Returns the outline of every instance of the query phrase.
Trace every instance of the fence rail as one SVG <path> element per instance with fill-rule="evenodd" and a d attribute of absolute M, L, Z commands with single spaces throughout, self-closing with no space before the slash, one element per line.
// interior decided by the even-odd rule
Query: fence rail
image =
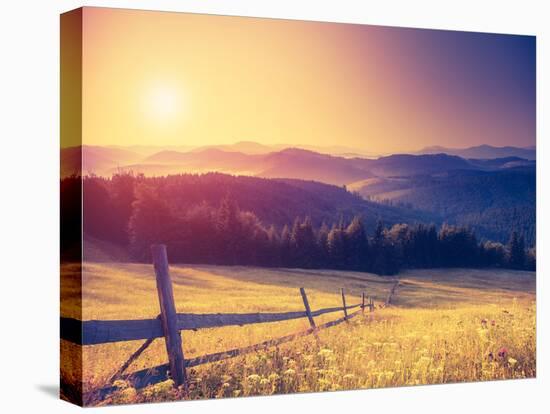
<path fill-rule="evenodd" d="M 159 338 L 164 336 L 160 319 L 124 320 L 94 320 L 82 321 L 72 318 L 61 317 L 61 338 L 80 345 L 95 345 L 116 342 Z M 231 326 L 242 326 L 250 324 L 277 322 L 308 317 L 306 311 L 291 311 L 293 312 L 269 313 L 236 313 L 196 314 L 182 313 L 176 314 L 178 330 L 193 330 Z M 310 312 L 313 317 L 344 310 L 344 306 L 321 309 Z M 346 306 L 346 311 L 363 306 L 359 303 L 351 306 Z"/>
<path fill-rule="evenodd" d="M 318 331 L 346 322 L 363 312 L 368 307 L 371 313 L 375 309 L 373 300 L 363 292 L 360 303 L 347 306 L 344 289 L 340 290 L 342 306 L 319 309 L 312 312 L 304 287 L 299 289 L 306 310 L 274 313 L 227 313 L 205 314 L 176 313 L 171 280 L 169 274 L 165 245 L 153 245 L 152 250 L 161 313 L 156 319 L 128 320 L 94 320 L 82 321 L 72 318 L 62 317 L 60 321 L 61 338 L 79 345 L 96 345 L 117 342 L 137 340 L 146 340 L 110 378 L 110 384 L 117 379 L 123 379 L 131 382 L 136 389 L 164 380 L 169 376 L 173 379 L 176 386 L 182 385 L 185 392 L 188 385 L 186 368 L 231 358 L 288 342 L 298 338 L 313 334 L 319 343 Z M 305 330 L 251 345 L 188 359 L 184 359 L 180 331 L 285 321 L 308 317 L 310 327 Z M 156 338 L 165 338 L 168 363 L 128 374 L 123 373 Z M 314 316 L 343 311 L 343 317 L 320 325 L 315 325 Z M 111 384 L 90 392 L 87 398 L 103 397 L 116 389 Z M 390 291 L 390 298 L 395 290 L 397 281 Z M 356 308 L 361 308 L 353 313 L 347 312 Z"/>

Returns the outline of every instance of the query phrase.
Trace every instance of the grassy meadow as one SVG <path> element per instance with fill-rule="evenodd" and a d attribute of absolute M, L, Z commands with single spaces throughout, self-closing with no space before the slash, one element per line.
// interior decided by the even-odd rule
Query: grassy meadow
<path fill-rule="evenodd" d="M 345 288 L 348 305 L 358 303 L 362 290 L 374 298 L 376 309 L 342 324 L 320 332 L 320 346 L 311 336 L 259 352 L 190 369 L 190 399 L 229 397 L 442 383 L 534 377 L 536 373 L 535 322 L 535 274 L 531 272 L 500 270 L 444 269 L 402 271 L 391 307 L 382 306 L 395 279 L 366 273 L 341 271 L 181 265 L 171 265 L 177 312 L 202 313 L 278 312 L 304 309 L 298 288 L 302 286 L 306 289 L 312 310 L 341 305 L 340 288 Z M 82 296 L 83 316 L 74 312 L 79 293 L 76 269 L 67 264 L 63 269 L 64 289 L 61 315 L 85 319 L 135 319 L 156 317 L 159 309 L 152 265 L 121 263 L 87 263 L 83 264 Z M 308 328 L 307 318 L 292 321 L 182 332 L 185 357 L 193 357 L 251 344 Z M 143 341 L 133 341 L 82 347 L 83 389 L 87 392 L 106 384 L 107 380 Z M 117 381 L 118 390 L 102 401 L 87 401 L 92 405 L 183 399 L 182 391 L 172 389 L 170 380 L 138 391 L 123 381 Z M 129 367 L 128 372 L 158 365 L 167 362 L 163 339 L 158 339 Z M 64 380 L 70 383 L 80 374 L 65 357 Z M 77 361 L 78 347 L 62 340 L 62 351 Z M 338 312 L 315 318 L 319 324 L 343 316 Z"/>

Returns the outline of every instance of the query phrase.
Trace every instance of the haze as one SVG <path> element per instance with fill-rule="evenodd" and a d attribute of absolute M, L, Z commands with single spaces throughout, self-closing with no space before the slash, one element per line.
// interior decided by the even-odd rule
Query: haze
<path fill-rule="evenodd" d="M 465 147 L 483 143 L 498 146 L 535 146 L 535 37 L 378 27 L 372 26 L 110 9 L 85 8 L 83 15 L 83 143 L 87 145 L 115 145 L 196 146 L 251 141 L 266 145 L 285 143 L 323 146 L 338 145 L 378 153 L 403 152 L 428 146 Z"/>

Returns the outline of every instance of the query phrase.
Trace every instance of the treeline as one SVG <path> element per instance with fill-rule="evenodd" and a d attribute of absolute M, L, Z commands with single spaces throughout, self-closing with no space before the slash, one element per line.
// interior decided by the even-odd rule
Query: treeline
<path fill-rule="evenodd" d="M 128 224 L 127 217 L 135 197 L 135 188 L 145 185 L 155 189 L 157 196 L 162 198 L 173 211 L 183 211 L 204 203 L 213 206 L 219 206 L 226 193 L 230 193 L 242 211 L 252 211 L 264 224 L 273 225 L 280 229 L 286 224 L 291 225 L 296 217 L 309 216 L 314 226 L 320 227 L 323 222 L 331 223 L 341 217 L 348 222 L 358 215 L 364 218 L 364 224 L 371 233 L 374 229 L 379 218 L 389 225 L 397 223 L 430 222 L 438 223 L 438 218 L 431 214 L 386 206 L 367 201 L 341 187 L 310 181 L 290 179 L 270 179 L 246 176 L 234 176 L 218 173 L 185 174 L 162 177 L 148 177 L 117 174 L 112 177 L 84 177 L 83 182 L 83 192 L 85 217 L 90 216 L 88 230 L 97 230 L 109 233 L 114 226 L 119 233 L 124 231 Z M 96 218 L 99 224 L 94 225 Z"/>
<path fill-rule="evenodd" d="M 324 222 L 316 226 L 308 216 L 296 217 L 291 225 L 278 226 L 264 223 L 253 212 L 242 210 L 231 194 L 227 193 L 218 204 L 203 202 L 182 208 L 166 196 L 166 188 L 156 185 L 157 181 L 124 175 L 116 175 L 109 180 L 89 176 L 83 180 L 84 233 L 127 246 L 135 260 L 150 262 L 150 244 L 163 243 L 168 245 L 170 260 L 174 262 L 229 265 L 252 265 L 273 267 L 326 268 L 372 272 L 379 274 L 394 274 L 405 268 L 462 267 L 502 267 L 535 270 L 535 249 L 526 249 L 523 237 L 514 231 L 507 245 L 493 242 L 480 242 L 472 231 L 465 227 L 445 225 L 440 226 L 421 224 L 396 224 L 385 227 L 381 221 L 369 232 L 363 218 L 358 215 L 350 219 L 339 217 L 335 223 Z"/>
<path fill-rule="evenodd" d="M 525 239 L 526 246 L 534 246 L 536 242 L 536 168 L 505 168 L 501 170 L 488 172 L 474 171 L 453 171 L 443 175 L 409 177 L 405 184 L 401 183 L 397 186 L 387 188 L 385 192 L 407 188 L 411 191 L 405 191 L 395 200 L 383 202 L 387 205 L 407 207 L 436 213 L 453 223 L 470 227 L 479 235 L 486 239 L 508 242 L 510 235 L 510 229 L 517 229 Z"/>
<path fill-rule="evenodd" d="M 434 225 L 418 224 L 414 225 L 398 224 L 386 229 L 380 221 L 372 235 L 367 234 L 361 218 L 356 216 L 349 224 L 341 221 L 330 226 L 324 224 L 316 228 L 308 217 L 296 219 L 291 226 L 285 225 L 280 231 L 273 226 L 265 227 L 253 213 L 240 210 L 230 196 L 223 199 L 221 205 L 216 208 L 203 204 L 180 214 L 173 212 L 154 195 L 154 190 L 141 188 L 129 224 L 130 238 L 132 251 L 137 260 L 149 260 L 149 245 L 161 242 L 168 244 L 171 259 L 177 262 L 228 265 L 252 265 L 274 267 L 325 268 L 371 272 L 384 275 L 397 274 L 401 268 L 462 267 L 506 267 L 518 269 L 535 269 L 534 252 L 526 252 L 522 238 L 514 232 L 507 246 L 494 242 L 479 243 L 472 231 L 462 227 L 443 225 L 438 231 Z"/>

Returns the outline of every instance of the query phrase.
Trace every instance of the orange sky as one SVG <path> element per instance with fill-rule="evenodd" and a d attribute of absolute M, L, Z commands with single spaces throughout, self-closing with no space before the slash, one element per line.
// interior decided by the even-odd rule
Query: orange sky
<path fill-rule="evenodd" d="M 519 100 L 507 94 L 508 84 L 517 89 L 509 93 L 522 94 L 525 87 L 513 84 L 516 77 L 523 83 L 521 72 L 496 77 L 483 70 L 491 64 L 501 65 L 505 55 L 492 56 L 492 62 L 484 62 L 485 50 L 472 55 L 467 43 L 444 34 L 453 32 L 424 31 L 326 23 L 94 8 L 85 8 L 83 20 L 83 143 L 89 145 L 191 145 L 222 144 L 251 139 L 264 144 L 343 145 L 374 152 L 402 151 L 432 145 L 460 147 L 485 143 L 496 145 L 534 145 L 534 108 L 529 107 L 530 92 Z M 470 55 L 459 59 L 447 53 L 454 48 Z M 484 35 L 499 48 L 495 38 L 521 37 Z M 475 58 L 473 64 L 462 60 Z"/>

